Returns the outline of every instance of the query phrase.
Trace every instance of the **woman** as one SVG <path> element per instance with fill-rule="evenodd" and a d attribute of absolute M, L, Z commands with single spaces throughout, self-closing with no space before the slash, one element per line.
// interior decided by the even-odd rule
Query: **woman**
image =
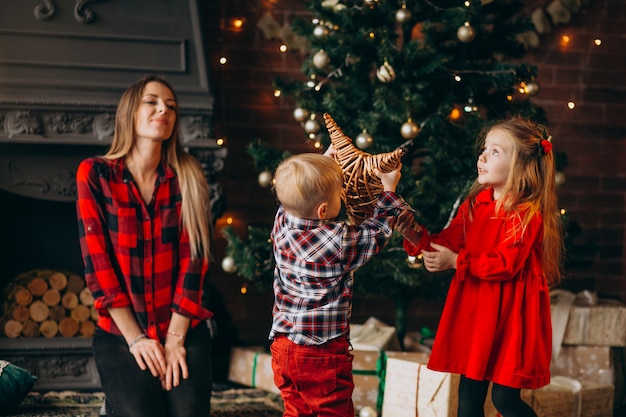
<path fill-rule="evenodd" d="M 210 237 L 209 190 L 199 163 L 182 149 L 178 137 L 178 118 L 177 99 L 171 86 L 162 78 L 151 75 L 143 78 L 128 88 L 122 96 L 117 108 L 113 143 L 105 155 L 83 160 L 77 170 L 77 208 L 81 249 L 85 266 L 85 277 L 99 314 L 98 327 L 93 343 L 94 356 L 106 398 L 106 410 L 108 416 L 206 416 L 210 414 L 211 374 L 211 341 L 206 322 L 213 314 L 202 305 L 202 291 L 210 259 Z"/>

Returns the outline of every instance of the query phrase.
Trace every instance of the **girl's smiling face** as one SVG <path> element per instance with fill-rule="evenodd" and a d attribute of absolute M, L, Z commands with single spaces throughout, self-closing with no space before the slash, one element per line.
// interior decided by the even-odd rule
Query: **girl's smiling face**
<path fill-rule="evenodd" d="M 513 159 L 515 149 L 513 141 L 506 131 L 499 129 L 494 129 L 487 134 L 482 151 L 477 160 L 478 182 L 483 185 L 493 187 L 494 191 L 494 199 L 498 200 L 501 198 L 507 182 Z"/>

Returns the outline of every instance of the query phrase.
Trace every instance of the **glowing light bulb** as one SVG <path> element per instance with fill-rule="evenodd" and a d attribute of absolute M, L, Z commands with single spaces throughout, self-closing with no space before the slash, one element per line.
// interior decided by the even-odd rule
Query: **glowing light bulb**
<path fill-rule="evenodd" d="M 598 38 L 594 40 L 594 44 L 597 46 L 600 46 L 602 44 L 602 40 Z"/>
<path fill-rule="evenodd" d="M 459 75 L 455 75 L 454 78 L 454 79 L 456 82 L 460 82 L 462 79 L 463 78 Z"/>
<path fill-rule="evenodd" d="M 240 18 L 233 18 L 231 21 L 231 26 L 236 30 L 241 30 L 243 27 L 244 23 L 244 19 Z"/>
<path fill-rule="evenodd" d="M 227 63 L 227 58 L 224 56 L 223 56 L 219 58 L 219 63 L 223 65 Z"/>
<path fill-rule="evenodd" d="M 275 89 L 273 94 L 275 98 L 276 97 L 277 98 L 281 96 L 281 90 L 277 89 Z"/>
<path fill-rule="evenodd" d="M 230 225 L 233 223 L 233 218 L 229 216 L 230 217 L 227 217 L 226 222 L 229 226 Z"/>
<path fill-rule="evenodd" d="M 223 146 L 225 143 L 225 139 L 223 138 L 217 138 L 216 140 L 216 144 L 219 146 Z"/>
<path fill-rule="evenodd" d="M 450 116 L 449 114 L 450 119 L 455 120 L 459 119 L 461 117 L 461 113 L 459 109 L 455 108 L 450 112 Z"/>
<path fill-rule="evenodd" d="M 288 48 L 287 45 L 283 44 L 281 44 L 279 48 L 280 52 L 284 53 L 285 52 L 286 52 Z"/>
<path fill-rule="evenodd" d="M 567 104 L 567 107 L 571 110 L 573 110 L 576 106 L 576 105 L 573 101 L 569 101 Z"/>

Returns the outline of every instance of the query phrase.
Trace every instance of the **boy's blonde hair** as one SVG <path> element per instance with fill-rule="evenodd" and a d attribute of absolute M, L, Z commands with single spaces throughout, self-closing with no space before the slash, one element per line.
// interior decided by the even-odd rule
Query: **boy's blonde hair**
<path fill-rule="evenodd" d="M 311 214 L 321 202 L 326 202 L 335 193 L 341 192 L 343 181 L 341 168 L 334 159 L 320 154 L 307 153 L 290 156 L 280 163 L 275 172 L 273 188 L 279 201 L 287 211 L 298 217 L 305 217 Z"/>

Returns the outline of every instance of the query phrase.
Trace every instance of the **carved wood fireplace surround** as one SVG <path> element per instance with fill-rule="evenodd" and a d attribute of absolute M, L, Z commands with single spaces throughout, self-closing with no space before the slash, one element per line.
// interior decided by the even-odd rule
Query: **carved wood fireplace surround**
<path fill-rule="evenodd" d="M 211 188 L 213 214 L 219 214 L 223 196 L 215 175 L 222 169 L 227 151 L 212 138 L 210 125 L 213 107 L 201 22 L 200 0 L 22 0 L 3 2 L 0 18 L 0 220 L 0 291 L 19 274 L 32 269 L 54 269 L 82 275 L 83 267 L 80 255 L 74 200 L 75 196 L 74 171 L 83 158 L 103 153 L 112 138 L 115 107 L 124 89 L 146 73 L 162 74 L 174 87 L 179 98 L 181 136 L 184 146 L 201 161 Z M 12 338 L 0 337 L 0 359 L 9 360 L 30 370 L 39 377 L 35 390 L 64 389 L 99 389 L 99 382 L 91 354 L 91 340 L 87 338 Z"/>

